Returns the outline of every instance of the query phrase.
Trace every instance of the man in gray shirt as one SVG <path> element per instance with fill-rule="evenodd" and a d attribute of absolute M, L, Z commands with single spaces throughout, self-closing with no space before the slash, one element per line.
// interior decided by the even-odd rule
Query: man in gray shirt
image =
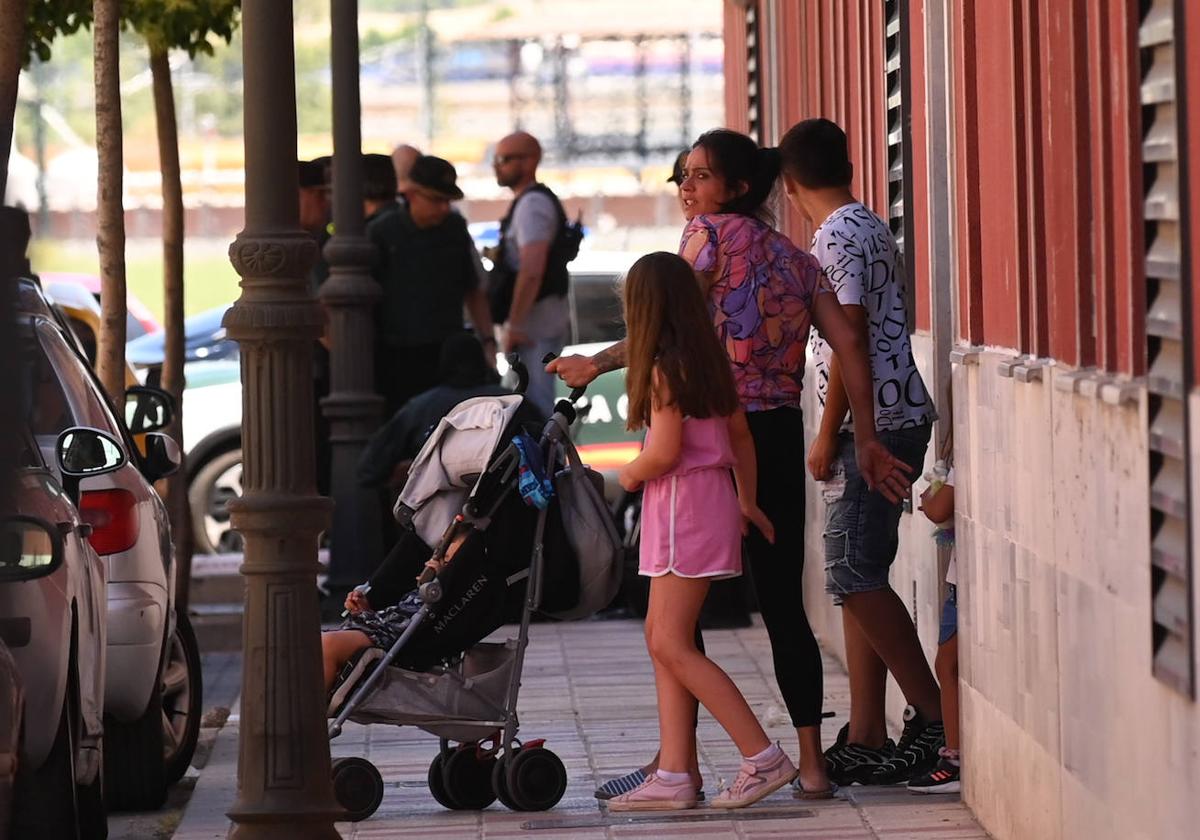
<path fill-rule="evenodd" d="M 498 142 L 493 162 L 498 184 L 513 191 L 515 198 L 503 223 L 497 265 L 493 272 L 493 319 L 501 326 L 501 346 L 505 352 L 517 351 L 529 370 L 530 378 L 527 395 L 547 415 L 553 410 L 555 377 L 545 371 L 541 360 L 548 353 L 560 354 L 569 332 L 568 277 L 565 260 L 556 253 L 555 245 L 565 224 L 565 215 L 557 199 L 549 189 L 537 182 L 536 172 L 542 153 L 540 143 L 526 132 L 516 132 Z M 511 298 L 505 290 L 498 304 L 496 286 L 511 288 Z"/>

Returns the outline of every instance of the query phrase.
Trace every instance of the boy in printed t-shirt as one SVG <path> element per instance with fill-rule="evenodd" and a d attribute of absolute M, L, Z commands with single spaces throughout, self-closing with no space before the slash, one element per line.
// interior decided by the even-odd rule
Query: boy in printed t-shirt
<path fill-rule="evenodd" d="M 935 765 L 944 740 L 939 690 L 904 603 L 890 586 L 888 575 L 896 554 L 901 507 L 869 488 L 857 469 L 852 429 L 839 361 L 819 335 L 813 335 L 811 349 L 816 365 L 818 398 L 823 408 L 820 428 L 809 450 L 808 469 L 822 483 L 827 509 L 825 536 L 826 589 L 842 610 L 851 693 L 851 719 L 825 754 L 831 780 L 838 784 L 898 784 L 925 773 Z M 817 226 L 810 251 L 820 262 L 847 315 L 869 350 L 875 393 L 875 426 L 883 445 L 908 464 L 913 475 L 920 475 L 936 412 L 911 353 L 902 258 L 888 225 L 851 194 L 852 167 L 843 130 L 828 120 L 812 118 L 789 129 L 780 144 L 788 200 Z M 885 715 L 886 675 L 893 673 L 907 701 L 903 734 L 897 745 L 887 737 Z"/>

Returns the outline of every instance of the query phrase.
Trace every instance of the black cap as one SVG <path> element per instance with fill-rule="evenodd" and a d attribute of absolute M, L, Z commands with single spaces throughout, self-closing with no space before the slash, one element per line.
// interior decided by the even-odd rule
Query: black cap
<path fill-rule="evenodd" d="M 394 199 L 397 191 L 397 184 L 395 172 L 390 155 L 372 153 L 363 155 L 362 167 L 363 171 L 363 198 L 368 200 L 385 201 Z"/>
<path fill-rule="evenodd" d="M 328 187 L 330 183 L 330 169 L 331 159 L 329 155 L 309 161 L 298 161 L 298 182 L 300 188 L 311 188 Z"/>
<path fill-rule="evenodd" d="M 680 186 L 684 179 L 684 170 L 687 158 L 691 149 L 685 149 L 678 154 L 674 163 L 672 174 L 666 181 Z"/>
<path fill-rule="evenodd" d="M 453 200 L 463 199 L 464 194 L 455 182 L 457 174 L 453 165 L 442 158 L 422 154 L 414 163 L 408 174 L 408 182 Z"/>

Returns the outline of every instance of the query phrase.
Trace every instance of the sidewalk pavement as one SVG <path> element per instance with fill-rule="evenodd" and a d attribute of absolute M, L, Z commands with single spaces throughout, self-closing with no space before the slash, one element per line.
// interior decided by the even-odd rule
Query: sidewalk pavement
<path fill-rule="evenodd" d="M 939 840 L 983 840 L 988 837 L 957 796 L 914 796 L 902 788 L 849 788 L 830 801 L 799 802 L 786 789 L 750 808 L 725 814 L 704 808 L 670 814 L 608 815 L 591 795 L 598 782 L 637 767 L 651 756 L 658 740 L 652 669 L 644 648 L 640 621 L 594 621 L 568 624 L 541 624 L 533 626 L 519 706 L 522 739 L 542 738 L 565 762 L 571 782 L 558 807 L 546 813 L 512 813 L 498 803 L 481 812 L 449 812 L 434 802 L 425 784 L 428 767 L 437 750 L 436 738 L 413 728 L 349 725 L 332 746 L 333 756 L 365 755 L 381 770 L 388 788 L 375 816 L 361 823 L 337 825 L 343 838 L 420 838 L 441 839 L 542 837 L 548 840 L 617 840 L 621 838 L 834 838 L 848 840 L 900 840 L 935 837 Z M 707 650 L 734 678 L 773 738 L 795 757 L 796 743 L 773 677 L 770 649 L 764 629 L 757 622 L 749 629 L 705 632 Z M 234 799 L 238 732 L 235 715 L 221 732 L 174 840 L 217 840 L 225 838 L 230 824 L 224 814 Z M 738 766 L 737 752 L 712 717 L 702 713 L 699 729 L 701 767 L 710 799 L 721 781 L 732 781 Z M 838 714 L 825 723 L 825 742 L 831 744 L 849 709 L 847 677 L 835 661 L 825 658 L 825 706 Z"/>

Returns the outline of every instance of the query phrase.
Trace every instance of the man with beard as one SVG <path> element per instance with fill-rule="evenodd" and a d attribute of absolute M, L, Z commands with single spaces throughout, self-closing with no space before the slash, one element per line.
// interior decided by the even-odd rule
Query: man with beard
<path fill-rule="evenodd" d="M 547 415 L 553 410 L 555 376 L 546 372 L 540 360 L 548 353 L 559 354 L 568 337 L 569 321 L 567 261 L 574 256 L 563 235 L 568 226 L 565 213 L 555 193 L 537 181 L 537 168 L 543 155 L 539 142 L 526 132 L 513 133 L 499 141 L 492 161 L 498 185 L 511 189 L 515 198 L 501 224 L 501 236 L 489 291 L 492 319 L 502 325 L 501 344 L 504 352 L 518 352 L 529 368 L 530 379 L 526 394 Z"/>

